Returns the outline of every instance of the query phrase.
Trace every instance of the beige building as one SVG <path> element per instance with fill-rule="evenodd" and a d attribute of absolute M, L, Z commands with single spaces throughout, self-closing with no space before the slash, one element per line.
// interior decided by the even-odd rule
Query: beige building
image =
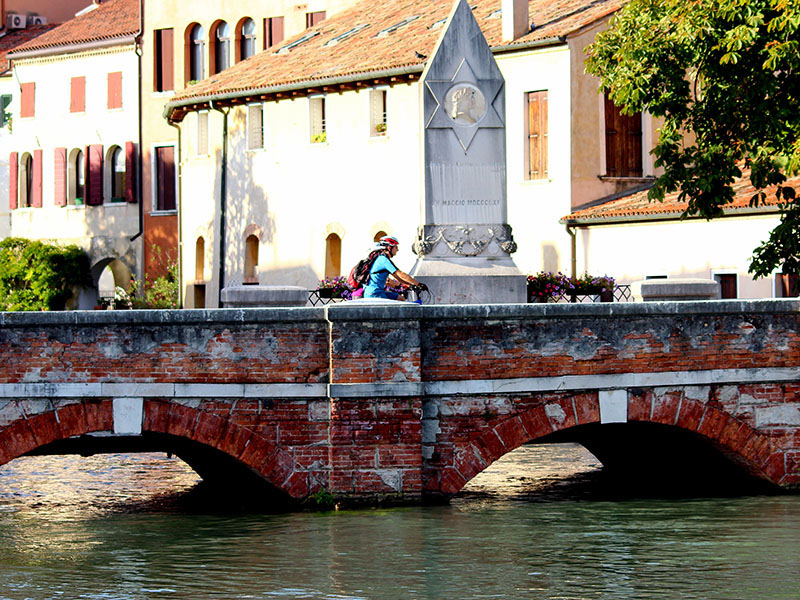
<path fill-rule="evenodd" d="M 411 4 L 362 2 L 287 42 L 177 94 L 168 104 L 167 117 L 181 129 L 182 201 L 193 206 L 181 216 L 183 283 L 188 306 L 217 306 L 220 286 L 241 283 L 290 284 L 315 288 L 320 277 L 346 274 L 376 236 L 388 232 L 401 238 L 400 268 L 410 269 L 415 259 L 410 248 L 420 223 L 422 185 L 420 76 L 447 19 L 452 3 L 428 0 Z M 508 2 L 478 0 L 472 9 L 505 78 L 507 152 L 508 216 L 519 248 L 514 261 L 525 272 L 570 269 L 571 237 L 559 219 L 576 207 L 609 194 L 642 186 L 652 180 L 653 168 L 648 152 L 654 126 L 648 117 L 625 119 L 597 93 L 597 81 L 583 72 L 584 49 L 622 3 L 574 1 L 558 6 L 544 0 Z M 510 15 L 528 10 L 515 22 Z"/>

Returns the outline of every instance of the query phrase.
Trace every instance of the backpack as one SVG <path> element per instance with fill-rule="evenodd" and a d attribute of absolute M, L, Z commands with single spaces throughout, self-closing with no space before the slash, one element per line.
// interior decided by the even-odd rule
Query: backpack
<path fill-rule="evenodd" d="M 348 286 L 353 290 L 357 290 L 366 285 L 369 279 L 370 271 L 373 264 L 382 251 L 377 250 L 370 253 L 369 256 L 361 260 L 354 266 L 349 275 L 347 281 Z"/>

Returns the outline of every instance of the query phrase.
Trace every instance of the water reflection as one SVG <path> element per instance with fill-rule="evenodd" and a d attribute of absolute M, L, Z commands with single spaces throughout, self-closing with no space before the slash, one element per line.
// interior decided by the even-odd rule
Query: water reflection
<path fill-rule="evenodd" d="M 587 489 L 600 474 L 596 460 L 577 446 L 526 446 L 503 458 L 475 480 L 448 506 L 268 515 L 226 511 L 224 495 L 204 505 L 194 473 L 180 461 L 160 455 L 122 455 L 90 457 L 37 457 L 14 461 L 0 469 L 0 597 L 5 598 L 338 598 L 477 598 L 620 599 L 660 598 L 751 599 L 797 597 L 800 586 L 800 504 L 795 496 L 661 500 L 632 498 L 622 501 L 596 500 Z"/>

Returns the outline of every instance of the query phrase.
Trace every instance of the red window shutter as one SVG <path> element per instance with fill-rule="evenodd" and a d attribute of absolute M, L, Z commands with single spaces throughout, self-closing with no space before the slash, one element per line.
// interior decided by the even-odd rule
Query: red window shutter
<path fill-rule="evenodd" d="M 306 13 L 306 27 L 312 27 L 325 20 L 326 16 L 326 11 L 318 11 L 316 12 Z"/>
<path fill-rule="evenodd" d="M 135 183 L 136 179 L 135 175 L 136 171 L 136 148 L 134 142 L 129 141 L 125 143 L 126 161 L 125 186 L 125 198 L 128 203 L 136 203 L 135 188 Z"/>
<path fill-rule="evenodd" d="M 35 150 L 33 156 L 32 194 L 32 207 L 37 208 L 42 208 L 42 178 L 43 156 L 43 150 Z"/>
<path fill-rule="evenodd" d="M 284 16 L 276 17 L 264 19 L 264 50 L 283 41 L 284 37 Z"/>
<path fill-rule="evenodd" d="M 86 78 L 83 76 L 79 77 L 75 77 L 71 78 L 71 83 L 70 90 L 71 88 L 70 103 L 70 112 L 75 113 L 85 112 L 85 90 Z"/>
<path fill-rule="evenodd" d="M 35 83 L 31 82 L 32 83 L 25 83 L 21 84 L 21 103 L 20 118 L 31 118 L 35 116 Z"/>
<path fill-rule="evenodd" d="M 15 210 L 18 206 L 18 152 L 11 152 L 9 159 L 9 210 Z"/>
<path fill-rule="evenodd" d="M 56 148 L 54 151 L 54 176 L 55 188 L 54 201 L 56 206 L 66 206 L 66 185 L 67 181 L 66 164 L 66 148 Z"/>
<path fill-rule="evenodd" d="M 642 177 L 642 141 L 641 114 L 631 115 L 623 115 L 620 109 L 605 95 L 606 152 L 606 172 L 609 177 Z"/>
<path fill-rule="evenodd" d="M 107 86 L 108 88 L 107 109 L 117 109 L 122 108 L 122 72 L 113 72 L 108 74 L 108 79 Z"/>
<path fill-rule="evenodd" d="M 155 40 L 154 90 L 155 92 L 170 91 L 174 89 L 174 66 L 173 29 L 168 29 L 154 30 Z"/>
<path fill-rule="evenodd" d="M 170 146 L 156 148 L 157 175 L 157 197 L 156 210 L 163 211 L 176 209 L 175 178 L 174 147 Z"/>
<path fill-rule="evenodd" d="M 87 188 L 88 190 L 87 194 L 88 198 L 87 204 L 92 205 L 99 205 L 103 203 L 103 146 L 99 144 L 89 146 L 88 151 L 88 168 L 86 172 L 88 176 Z"/>

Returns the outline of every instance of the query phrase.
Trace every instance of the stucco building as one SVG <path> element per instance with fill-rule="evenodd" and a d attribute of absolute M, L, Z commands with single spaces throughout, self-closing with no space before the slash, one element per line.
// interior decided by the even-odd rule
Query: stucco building
<path fill-rule="evenodd" d="M 386 232 L 401 237 L 400 266 L 409 269 L 415 259 L 410 249 L 420 223 L 422 184 L 421 145 L 421 75 L 453 4 L 447 0 L 375 4 L 362 2 L 278 46 L 180 92 L 168 104 L 167 117 L 181 129 L 182 201 L 184 205 L 181 221 L 183 280 L 188 305 L 216 306 L 220 286 L 239 283 L 292 284 L 314 287 L 320 277 L 343 274 L 362 256 L 374 238 Z M 648 153 L 655 125 L 647 116 L 626 119 L 598 93 L 598 81 L 584 73 L 584 49 L 622 3 L 614 0 L 565 2 L 477 0 L 472 9 L 505 78 L 507 150 L 508 214 L 519 249 L 514 259 L 523 271 L 569 269 L 572 239 L 558 218 L 592 200 L 647 184 L 655 173 Z"/>

